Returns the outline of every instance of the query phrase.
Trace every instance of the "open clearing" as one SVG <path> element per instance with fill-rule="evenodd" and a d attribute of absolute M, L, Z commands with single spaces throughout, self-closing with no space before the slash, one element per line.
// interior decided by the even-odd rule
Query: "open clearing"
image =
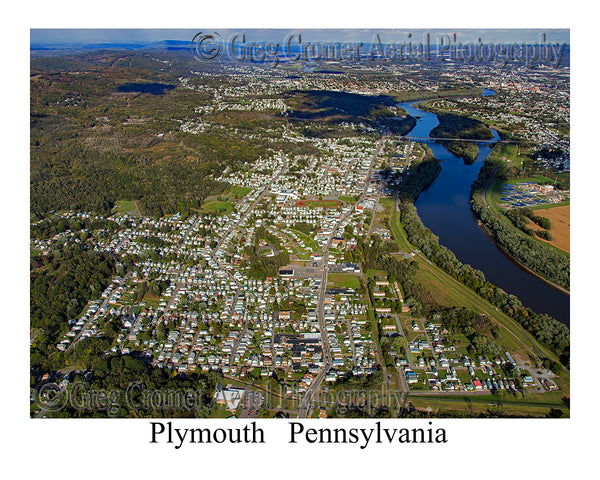
<path fill-rule="evenodd" d="M 230 213 L 233 210 L 234 204 L 230 202 L 224 201 L 215 200 L 209 202 L 202 205 L 202 210 L 208 213 L 214 213 L 212 214 L 222 215 Z"/>
<path fill-rule="evenodd" d="M 535 215 L 546 217 L 551 221 L 552 225 L 550 232 L 554 239 L 548 243 L 570 254 L 570 205 L 565 205 L 556 207 L 535 210 Z"/>
<path fill-rule="evenodd" d="M 119 200 L 115 202 L 115 206 L 113 209 L 113 213 L 121 214 L 121 215 L 125 214 L 134 215 L 139 215 L 139 209 L 134 201 Z"/>
<path fill-rule="evenodd" d="M 361 284 L 360 279 L 358 276 L 351 274 L 333 274 L 329 273 L 327 280 L 327 286 L 333 288 L 351 288 L 355 290 L 359 289 Z"/>

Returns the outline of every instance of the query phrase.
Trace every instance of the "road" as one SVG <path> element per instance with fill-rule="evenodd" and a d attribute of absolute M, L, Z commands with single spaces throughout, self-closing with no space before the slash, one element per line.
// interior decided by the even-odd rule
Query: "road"
<path fill-rule="evenodd" d="M 353 208 L 349 208 L 346 212 L 340 219 L 332 230 L 327 242 L 323 250 L 323 266 L 318 298 L 317 313 L 321 335 L 321 339 L 323 350 L 324 365 L 317 376 L 313 381 L 303 398 L 299 410 L 298 418 L 304 418 L 308 413 L 311 398 L 319 389 L 327 372 L 331 369 L 332 365 L 331 355 L 324 316 L 324 305 L 328 272 L 329 266 L 328 267 L 329 250 L 334 237 L 341 224 L 353 213 Z M 370 181 L 374 164 L 381 151 L 383 144 L 383 138 L 382 136 L 371 159 L 371 162 L 366 176 L 362 194 L 358 202 L 362 201 L 366 195 Z M 387 381 L 387 373 L 385 377 Z"/>
<path fill-rule="evenodd" d="M 409 393 L 409 387 L 405 377 L 404 372 L 401 368 L 397 367 L 402 384 L 402 388 L 405 392 Z M 407 343 L 405 347 L 407 360 L 409 365 L 410 369 L 414 371 L 414 364 L 408 343 Z M 397 314 L 393 314 L 397 325 L 399 334 L 405 338 L 407 338 L 403 331 L 399 317 Z"/>

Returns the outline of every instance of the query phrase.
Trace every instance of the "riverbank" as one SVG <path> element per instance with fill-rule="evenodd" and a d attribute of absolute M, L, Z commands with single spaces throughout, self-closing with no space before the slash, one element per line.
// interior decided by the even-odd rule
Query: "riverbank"
<path fill-rule="evenodd" d="M 489 282 L 514 295 L 535 312 L 548 314 L 568 326 L 570 322 L 570 305 L 569 294 L 554 287 L 532 272 L 525 269 L 498 247 L 496 243 L 479 224 L 470 205 L 472 184 L 477 178 L 480 170 L 491 151 L 490 145 L 481 145 L 478 157 L 472 165 L 468 165 L 451 153 L 443 146 L 433 142 L 427 142 L 435 157 L 441 161 L 442 170 L 429 187 L 421 193 L 415 203 L 422 222 L 428 228 L 439 238 L 439 242 L 453 252 L 460 261 L 482 271 Z M 399 104 L 410 115 L 418 119 L 417 124 L 410 133 L 410 137 L 430 138 L 430 133 L 439 123 L 435 114 L 415 108 L 416 101 Z M 494 131 L 494 137 L 499 139 L 498 133 Z"/>
<path fill-rule="evenodd" d="M 522 263 L 518 259 L 512 255 L 497 242 L 495 241 L 493 233 L 483 221 L 478 216 L 479 225 L 486 233 L 490 239 L 494 241 L 500 250 L 519 267 L 555 289 L 565 294 L 570 296 L 570 291 L 539 274 Z M 487 197 L 487 193 L 490 186 L 494 180 L 497 172 L 500 167 L 499 164 L 494 170 L 484 189 L 481 193 L 481 199 L 484 203 L 486 207 L 490 207 Z"/>

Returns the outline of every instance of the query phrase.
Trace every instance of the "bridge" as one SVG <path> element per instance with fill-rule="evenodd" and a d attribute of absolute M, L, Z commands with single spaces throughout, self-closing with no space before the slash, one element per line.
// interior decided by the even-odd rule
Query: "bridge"
<path fill-rule="evenodd" d="M 479 144 L 506 143 L 520 143 L 515 140 L 488 139 L 490 140 L 482 139 L 453 138 L 449 137 L 414 137 L 409 135 L 407 136 L 400 136 L 400 139 L 404 140 L 422 142 L 426 143 L 433 141 L 454 141 L 471 142 Z"/>

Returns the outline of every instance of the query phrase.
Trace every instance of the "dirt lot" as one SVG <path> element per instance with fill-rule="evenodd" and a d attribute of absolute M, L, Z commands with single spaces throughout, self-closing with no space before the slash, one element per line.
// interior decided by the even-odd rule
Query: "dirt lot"
<path fill-rule="evenodd" d="M 552 225 L 550 232 L 554 239 L 550 243 L 560 249 L 569 253 L 570 253 L 570 205 L 555 207 L 546 209 L 534 210 L 535 215 L 546 217 L 551 221 Z"/>

